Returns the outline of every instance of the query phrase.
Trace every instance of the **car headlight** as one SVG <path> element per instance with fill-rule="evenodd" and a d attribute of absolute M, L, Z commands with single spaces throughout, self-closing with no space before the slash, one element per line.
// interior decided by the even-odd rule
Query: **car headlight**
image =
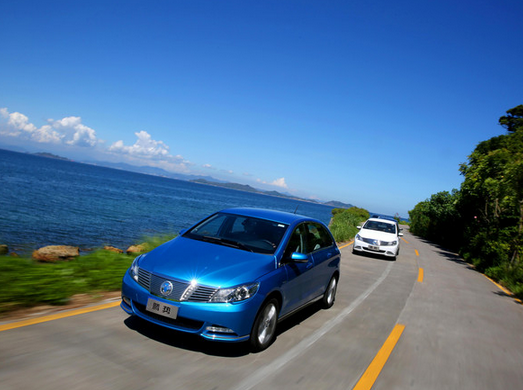
<path fill-rule="evenodd" d="M 141 256 L 136 257 L 133 262 L 129 270 L 131 275 L 134 280 L 138 282 L 139 265 L 139 261 L 142 257 L 144 255 L 139 255 Z"/>
<path fill-rule="evenodd" d="M 393 241 L 389 242 L 381 241 L 381 245 L 384 246 L 393 246 L 397 245 L 398 242 L 397 241 Z"/>
<path fill-rule="evenodd" d="M 362 239 L 360 235 L 358 234 L 356 234 L 355 239 L 361 241 L 362 241 Z"/>
<path fill-rule="evenodd" d="M 260 283 L 253 283 L 230 288 L 226 288 L 217 290 L 209 302 L 219 302 L 223 303 L 236 302 L 242 301 L 251 298 L 257 291 Z"/>

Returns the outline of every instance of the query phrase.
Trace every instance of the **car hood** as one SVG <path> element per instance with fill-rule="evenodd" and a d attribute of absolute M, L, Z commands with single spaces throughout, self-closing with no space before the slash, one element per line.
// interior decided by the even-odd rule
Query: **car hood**
<path fill-rule="evenodd" d="M 361 229 L 359 233 L 360 235 L 361 236 L 365 238 L 374 239 L 382 241 L 386 241 L 390 242 L 398 239 L 397 235 L 392 233 L 381 232 L 379 231 L 367 229 Z"/>
<path fill-rule="evenodd" d="M 160 276 L 187 281 L 196 280 L 198 284 L 220 287 L 230 287 L 245 283 L 254 282 L 263 275 L 275 269 L 275 261 L 274 256 L 254 253 L 213 243 L 204 242 L 180 236 L 160 246 L 142 257 L 139 266 L 144 269 Z"/>

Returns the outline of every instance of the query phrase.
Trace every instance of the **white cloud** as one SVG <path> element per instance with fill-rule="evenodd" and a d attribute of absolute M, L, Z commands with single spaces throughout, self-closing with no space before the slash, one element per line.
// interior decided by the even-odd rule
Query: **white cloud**
<path fill-rule="evenodd" d="M 135 133 L 138 139 L 132 146 L 125 146 L 123 141 L 119 140 L 109 147 L 109 151 L 123 154 L 127 154 L 138 157 L 144 158 L 167 158 L 174 157 L 169 154 L 169 147 L 162 141 L 156 141 L 152 139 L 150 134 L 143 130 Z M 175 159 L 180 159 L 182 156 L 176 156 Z"/>
<path fill-rule="evenodd" d="M 270 184 L 274 186 L 284 188 L 288 188 L 287 184 L 285 182 L 285 178 L 280 178 L 275 180 L 271 183 Z"/>
<path fill-rule="evenodd" d="M 0 134 L 40 143 L 49 143 L 58 144 L 63 143 L 76 146 L 92 147 L 101 142 L 97 138 L 94 130 L 82 124 L 80 117 L 67 117 L 56 121 L 52 119 L 47 120 L 48 124 L 39 128 L 29 121 L 27 116 L 18 112 L 9 113 L 8 108 L 0 108 L 0 115 L 8 121 L 4 125 L 0 124 Z"/>
<path fill-rule="evenodd" d="M 96 136 L 95 130 L 86 126 L 81 123 L 81 117 L 70 116 L 56 121 L 49 119 L 48 121 L 53 128 L 63 133 L 65 143 L 69 145 L 92 147 L 99 143 Z"/>
<path fill-rule="evenodd" d="M 40 128 L 34 130 L 31 134 L 31 140 L 41 143 L 49 143 L 60 144 L 64 136 L 55 131 L 51 126 L 45 125 Z"/>
<path fill-rule="evenodd" d="M 269 183 L 270 182 L 263 181 L 260 179 L 256 180 L 260 183 L 264 184 L 278 187 L 288 189 L 288 187 L 286 183 L 285 182 L 285 178 L 282 177 L 282 178 L 277 179 Z"/>

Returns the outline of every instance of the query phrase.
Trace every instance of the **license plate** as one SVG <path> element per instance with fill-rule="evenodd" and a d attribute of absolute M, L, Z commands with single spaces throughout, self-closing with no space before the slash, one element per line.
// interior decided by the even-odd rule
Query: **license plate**
<path fill-rule="evenodd" d="M 369 245 L 368 248 L 369 250 L 378 251 L 381 249 L 377 246 Z"/>
<path fill-rule="evenodd" d="M 169 318 L 175 319 L 177 318 L 178 306 L 168 304 L 149 298 L 146 307 L 147 311 L 155 313 Z"/>

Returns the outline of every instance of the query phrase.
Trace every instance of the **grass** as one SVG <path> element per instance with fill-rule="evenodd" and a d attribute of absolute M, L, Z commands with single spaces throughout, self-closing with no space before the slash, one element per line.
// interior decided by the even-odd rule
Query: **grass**
<path fill-rule="evenodd" d="M 68 303 L 73 295 L 80 294 L 94 294 L 101 292 L 116 291 L 120 290 L 123 276 L 137 254 L 121 254 L 105 250 L 99 249 L 71 261 L 55 263 L 40 263 L 28 258 L 19 258 L 4 256 L 0 258 L 0 314 L 19 309 L 42 305 L 63 305 Z M 148 251 L 173 238 L 171 235 L 146 239 L 145 244 Z"/>

